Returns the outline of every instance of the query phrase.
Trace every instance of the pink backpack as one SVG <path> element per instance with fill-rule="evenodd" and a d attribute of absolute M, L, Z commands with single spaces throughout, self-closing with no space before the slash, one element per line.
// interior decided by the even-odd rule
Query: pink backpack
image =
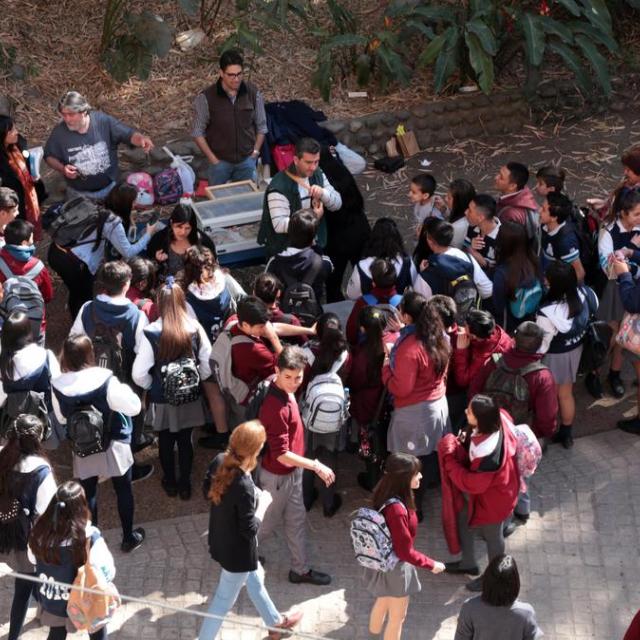
<path fill-rule="evenodd" d="M 526 491 L 525 479 L 533 475 L 542 457 L 542 450 L 539 441 L 531 429 L 527 424 L 520 424 L 516 425 L 509 421 L 508 424 L 517 441 L 516 448 L 516 461 L 520 475 L 521 481 L 521 491 Z"/>
<path fill-rule="evenodd" d="M 174 204 L 178 202 L 183 194 L 183 186 L 177 169 L 173 168 L 167 168 L 156 174 L 153 180 L 153 184 L 156 203 L 162 205 Z"/>
<path fill-rule="evenodd" d="M 143 209 L 154 206 L 154 188 L 153 179 L 150 174 L 143 172 L 136 172 L 130 174 L 125 181 L 136 188 L 138 192 L 134 205 L 135 209 Z"/>

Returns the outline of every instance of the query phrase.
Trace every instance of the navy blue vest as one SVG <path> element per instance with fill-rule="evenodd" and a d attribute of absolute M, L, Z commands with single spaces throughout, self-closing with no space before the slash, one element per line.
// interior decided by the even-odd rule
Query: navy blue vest
<path fill-rule="evenodd" d="M 100 300 L 94 299 L 84 306 L 82 313 L 82 323 L 87 335 L 91 337 L 95 334 L 94 320 L 93 316 L 94 312 L 98 320 L 108 326 L 113 327 L 118 327 L 122 333 L 123 345 L 128 350 L 133 351 L 135 346 L 135 336 L 140 314 L 142 313 L 134 303 L 130 302 L 126 305 L 121 305 L 113 304 Z"/>
<path fill-rule="evenodd" d="M 411 266 L 412 262 L 410 256 L 403 256 L 402 265 L 400 272 L 397 276 L 395 284 L 396 291 L 400 294 L 404 293 L 405 289 L 412 285 L 411 272 Z M 357 267 L 360 279 L 360 285 L 362 293 L 365 294 L 369 293 L 373 287 L 373 283 L 372 278 L 368 275 L 366 273 L 358 263 Z"/>
<path fill-rule="evenodd" d="M 565 353 L 571 351 L 579 346 L 583 342 L 589 323 L 591 315 L 595 312 L 596 304 L 596 297 L 594 292 L 588 287 L 580 287 L 580 291 L 585 295 L 585 302 L 579 314 L 572 319 L 572 325 L 569 331 L 565 333 L 557 333 L 553 338 L 548 349 L 548 353 Z"/>
<path fill-rule="evenodd" d="M 231 295 L 226 284 L 222 292 L 215 298 L 204 300 L 195 295 L 192 291 L 188 290 L 186 295 L 186 299 L 193 309 L 196 315 L 198 321 L 204 329 L 212 343 L 214 342 L 222 328 L 229 314 L 232 301 Z"/>
<path fill-rule="evenodd" d="M 25 391 L 33 391 L 45 394 L 45 400 L 48 408 L 52 411 L 51 394 L 50 374 L 48 356 L 41 367 L 29 375 L 17 380 L 3 380 L 3 386 L 6 393 L 20 392 Z"/>

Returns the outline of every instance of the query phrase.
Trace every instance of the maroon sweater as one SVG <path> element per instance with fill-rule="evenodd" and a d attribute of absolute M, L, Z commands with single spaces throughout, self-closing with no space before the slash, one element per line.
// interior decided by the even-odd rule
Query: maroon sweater
<path fill-rule="evenodd" d="M 351 345 L 356 345 L 359 341 L 359 322 L 358 322 L 360 310 L 369 305 L 361 295 L 355 302 L 346 324 L 346 329 L 345 333 L 348 341 Z M 379 304 L 387 304 L 390 298 L 397 294 L 395 286 L 388 288 L 381 288 L 374 286 L 370 293 L 377 299 Z"/>
<path fill-rule="evenodd" d="M 231 328 L 231 336 L 244 335 L 251 338 L 252 343 L 244 343 L 234 344 L 231 351 L 233 375 L 243 381 L 251 388 L 274 373 L 277 360 L 276 354 L 271 351 L 265 342 L 261 339 L 248 336 L 236 325 Z"/>
<path fill-rule="evenodd" d="M 498 199 L 497 206 L 498 217 L 501 222 L 515 222 L 524 225 L 526 224 L 526 216 L 527 210 L 538 210 L 538 205 L 530 189 L 526 185 L 523 189 L 515 193 L 506 195 Z"/>
<path fill-rule="evenodd" d="M 384 508 L 383 513 L 385 520 L 390 532 L 394 551 L 400 560 L 421 568 L 425 568 L 429 570 L 433 569 L 435 563 L 433 559 L 418 551 L 414 547 L 414 542 L 417 532 L 417 516 L 415 511 L 406 508 L 403 504 L 394 503 Z"/>

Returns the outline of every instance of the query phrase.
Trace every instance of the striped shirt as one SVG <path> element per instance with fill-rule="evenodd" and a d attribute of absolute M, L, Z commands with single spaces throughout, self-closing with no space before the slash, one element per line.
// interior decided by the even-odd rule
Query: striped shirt
<path fill-rule="evenodd" d="M 267 201 L 274 231 L 277 233 L 287 233 L 291 214 L 289 201 L 286 196 L 278 192 L 270 192 L 267 197 Z M 323 194 L 320 198 L 325 208 L 330 211 L 336 211 L 342 207 L 342 197 L 331 185 L 324 174 L 322 172 L 322 182 Z M 301 208 L 311 208 L 311 198 L 308 190 L 298 183 L 298 188 L 301 204 Z M 308 178 L 303 180 L 308 186 L 309 182 Z"/>
<path fill-rule="evenodd" d="M 206 97 L 204 93 L 200 93 L 195 99 L 193 103 L 193 110 L 192 133 L 192 137 L 204 137 L 210 120 L 209 106 Z M 257 134 L 267 134 L 268 130 L 263 95 L 258 91 L 256 94 L 256 101 L 254 115 L 254 123 Z M 227 94 L 231 102 L 235 103 L 236 97 Z"/>

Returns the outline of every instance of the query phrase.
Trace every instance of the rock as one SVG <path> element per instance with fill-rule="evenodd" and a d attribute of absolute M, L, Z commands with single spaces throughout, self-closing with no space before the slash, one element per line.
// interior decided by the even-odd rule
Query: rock
<path fill-rule="evenodd" d="M 385 142 L 388 136 L 387 133 L 387 129 L 384 127 L 380 126 L 373 131 L 372 130 L 372 135 L 375 140 Z"/>
<path fill-rule="evenodd" d="M 426 118 L 429 112 L 429 108 L 423 104 L 413 106 L 412 111 L 414 116 L 419 119 L 423 119 Z"/>
<path fill-rule="evenodd" d="M 340 140 L 345 146 L 350 147 L 353 142 L 353 135 L 347 130 L 346 130 L 339 136 L 338 136 Z"/>
<path fill-rule="evenodd" d="M 612 78 L 611 79 L 611 84 L 614 89 L 621 89 L 625 88 L 626 84 L 625 79 L 620 77 L 614 77 Z"/>
<path fill-rule="evenodd" d="M 474 123 L 476 124 L 471 124 L 467 127 L 467 135 L 470 137 L 476 137 L 481 135 L 485 132 L 484 131 L 483 127 L 478 123 Z"/>
<path fill-rule="evenodd" d="M 367 148 L 367 152 L 372 155 L 373 155 L 377 154 L 380 150 L 380 146 L 379 144 L 374 142 L 370 144 Z"/>
<path fill-rule="evenodd" d="M 429 115 L 425 113 L 425 116 L 420 118 L 416 117 L 413 122 L 413 127 L 414 126 L 416 130 L 421 130 L 430 128 L 432 120 L 426 116 Z"/>
<path fill-rule="evenodd" d="M 140 148 L 124 148 L 119 152 L 124 160 L 134 165 L 138 166 L 142 166 L 148 162 L 148 158 L 146 153 Z"/>
<path fill-rule="evenodd" d="M 424 150 L 432 144 L 433 139 L 433 135 L 431 131 L 427 130 L 420 130 L 416 132 L 416 138 L 421 149 Z"/>
<path fill-rule="evenodd" d="M 364 123 L 360 120 L 352 120 L 349 125 L 349 130 L 353 133 L 357 133 L 364 128 Z"/>
<path fill-rule="evenodd" d="M 381 115 L 381 122 L 386 126 L 393 126 L 396 124 L 397 118 L 395 114 L 387 112 L 383 112 Z"/>
<path fill-rule="evenodd" d="M 437 131 L 434 137 L 435 142 L 441 144 L 448 143 L 451 139 L 450 132 L 444 129 L 440 129 L 442 130 Z"/>
<path fill-rule="evenodd" d="M 336 136 L 342 132 L 343 132 L 346 127 L 346 122 L 339 120 L 331 120 L 333 121 L 328 121 L 322 125 L 326 129 L 331 132 Z"/>
<path fill-rule="evenodd" d="M 354 145 L 351 148 L 354 152 L 359 154 L 362 155 L 365 153 L 365 148 L 360 145 L 356 145 L 358 144 Z"/>
<path fill-rule="evenodd" d="M 431 104 L 430 109 L 432 113 L 436 114 L 440 114 L 444 112 L 445 111 L 445 107 L 443 102 L 442 101 L 438 101 Z"/>
<path fill-rule="evenodd" d="M 7 95 L 0 95 L 0 115 L 8 116 L 13 117 L 15 110 L 15 103 L 14 99 Z"/>
<path fill-rule="evenodd" d="M 458 106 L 459 108 L 463 110 L 468 110 L 473 109 L 474 105 L 474 100 L 475 99 L 466 97 L 461 99 L 457 100 Z"/>
<path fill-rule="evenodd" d="M 361 146 L 365 146 L 371 144 L 373 141 L 373 137 L 371 132 L 363 128 L 356 136 L 356 142 Z"/>
<path fill-rule="evenodd" d="M 558 90 L 557 86 L 551 83 L 547 82 L 540 85 L 537 90 L 538 95 L 544 98 L 552 98 L 558 95 Z"/>
<path fill-rule="evenodd" d="M 27 70 L 25 66 L 21 64 L 16 64 L 11 65 L 11 76 L 14 80 L 23 81 L 27 78 Z"/>
<path fill-rule="evenodd" d="M 382 113 L 373 113 L 375 114 L 370 114 L 362 118 L 364 122 L 368 128 L 373 129 L 377 127 L 381 124 L 382 120 Z"/>
<path fill-rule="evenodd" d="M 411 115 L 411 112 L 407 110 L 401 110 L 396 113 L 397 119 L 401 121 L 402 122 L 406 122 L 410 119 Z"/>
<path fill-rule="evenodd" d="M 162 124 L 160 128 L 161 129 L 166 132 L 180 131 L 184 129 L 186 125 L 186 119 L 183 118 L 181 119 L 172 120 Z"/>
<path fill-rule="evenodd" d="M 449 113 L 453 111 L 457 111 L 458 110 L 458 106 L 456 100 L 451 99 L 453 100 L 448 100 L 444 102 L 444 112 L 448 112 Z"/>

